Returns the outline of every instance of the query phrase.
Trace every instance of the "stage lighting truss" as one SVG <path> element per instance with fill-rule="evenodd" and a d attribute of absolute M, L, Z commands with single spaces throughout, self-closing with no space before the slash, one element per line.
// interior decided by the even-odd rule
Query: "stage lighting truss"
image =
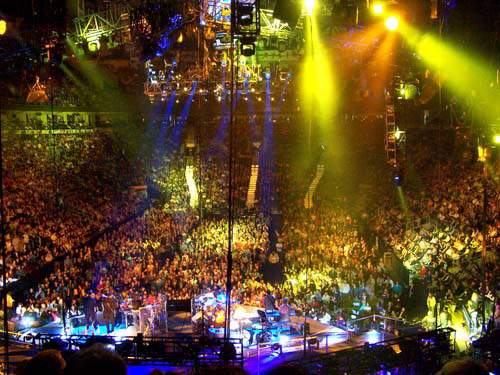
<path fill-rule="evenodd" d="M 258 0 L 236 0 L 235 15 L 236 24 L 235 27 L 235 34 L 240 35 L 247 36 L 251 35 L 257 37 L 260 33 L 260 4 Z"/>
<path fill-rule="evenodd" d="M 273 18 L 273 11 L 269 9 L 260 9 L 261 29 L 259 41 L 259 45 L 266 49 L 272 50 L 276 50 L 283 52 L 290 49 L 290 38 L 292 31 L 287 23 L 283 23 L 279 20 Z"/>
<path fill-rule="evenodd" d="M 140 41 L 142 47 L 150 45 L 147 55 L 143 53 L 143 60 L 146 59 L 162 55 L 177 43 L 181 43 L 185 38 L 185 34 L 182 29 L 187 25 L 195 23 L 199 16 L 198 5 L 195 0 L 178 1 L 178 0 L 143 0 L 140 4 L 129 12 L 129 16 L 130 32 L 134 39 Z"/>
<path fill-rule="evenodd" d="M 255 58 L 248 58 L 243 55 L 240 59 L 239 69 L 238 70 L 237 80 L 240 84 L 246 81 L 250 83 L 255 83 L 259 81 L 261 70 L 261 66 L 255 62 Z"/>
<path fill-rule="evenodd" d="M 240 49 L 240 53 L 244 56 L 249 57 L 255 55 L 256 51 L 255 41 L 260 32 L 260 8 L 258 0 L 237 0 L 235 6 L 235 12 L 234 17 L 235 23 L 233 33 L 239 37 Z"/>
<path fill-rule="evenodd" d="M 120 36 L 119 44 L 131 40 L 130 32 L 129 17 L 130 7 L 125 3 L 118 3 L 103 12 L 86 15 L 82 17 L 74 19 L 75 32 L 70 37 L 77 43 L 83 43 L 94 44 L 99 43 L 102 37 L 114 37 L 116 34 Z"/>
<path fill-rule="evenodd" d="M 393 96 L 388 92 L 385 97 L 386 101 L 386 116 L 385 120 L 386 126 L 386 156 L 388 164 L 393 167 L 397 167 L 397 145 L 396 130 L 397 132 L 395 109 Z"/>

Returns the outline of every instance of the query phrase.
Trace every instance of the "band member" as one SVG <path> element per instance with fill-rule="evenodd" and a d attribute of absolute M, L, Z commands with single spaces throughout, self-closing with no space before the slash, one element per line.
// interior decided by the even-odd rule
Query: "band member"
<path fill-rule="evenodd" d="M 275 301 L 275 297 L 272 295 L 270 290 L 267 290 L 266 294 L 263 299 L 263 303 L 265 311 L 274 311 L 276 310 Z"/>
<path fill-rule="evenodd" d="M 103 303 L 103 317 L 105 321 L 106 326 L 106 330 L 108 334 L 114 331 L 115 314 L 116 304 L 116 300 L 111 290 L 109 290 L 107 295 L 104 296 Z"/>
<path fill-rule="evenodd" d="M 290 320 L 290 316 L 292 312 L 292 308 L 291 307 L 288 303 L 288 300 L 285 296 L 282 300 L 282 304 L 280 305 L 278 310 L 280 314 L 280 320 L 281 322 Z"/>
<path fill-rule="evenodd" d="M 116 300 L 115 311 L 115 328 L 119 327 L 121 324 L 123 320 L 123 316 L 124 314 L 120 307 L 124 304 L 124 300 L 119 290 L 120 289 L 116 289 L 115 300 Z"/>
<path fill-rule="evenodd" d="M 98 306 L 95 293 L 93 291 L 89 291 L 89 294 L 85 297 L 83 305 L 84 305 L 85 325 L 85 334 L 87 334 L 89 326 L 93 326 L 93 333 L 98 327 L 96 312 Z"/>

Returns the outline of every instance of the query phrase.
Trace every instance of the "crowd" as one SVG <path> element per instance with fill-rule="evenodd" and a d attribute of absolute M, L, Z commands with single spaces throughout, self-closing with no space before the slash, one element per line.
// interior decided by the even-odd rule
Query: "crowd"
<path fill-rule="evenodd" d="M 11 135 L 4 149 L 5 161 L 4 175 L 9 281 L 21 279 L 45 264 L 55 264 L 54 271 L 40 279 L 15 302 L 19 313 L 32 312 L 60 317 L 64 306 L 67 311 L 81 309 L 82 299 L 94 290 L 98 299 L 111 290 L 118 291 L 123 302 L 134 296 L 166 295 L 170 299 L 189 299 L 209 289 L 224 289 L 226 279 L 228 163 L 224 147 L 215 150 L 209 146 L 212 135 L 208 132 L 200 148 L 153 154 L 145 166 L 131 166 L 114 145 L 110 134 L 97 131 L 81 135 Z M 319 319 L 338 324 L 374 313 L 403 319 L 412 318 L 412 282 L 419 278 L 437 301 L 441 313 L 453 315 L 445 305 L 453 305 L 456 310 L 478 304 L 478 293 L 481 289 L 482 201 L 482 172 L 475 163 L 456 165 L 441 163 L 439 179 L 433 178 L 431 183 L 404 190 L 405 205 L 380 189 L 375 208 L 363 213 L 371 233 L 377 235 L 410 272 L 410 284 L 389 271 L 383 261 L 381 246 L 373 242 L 360 227 L 360 217 L 344 199 L 331 199 L 320 185 L 312 210 L 302 209 L 307 179 L 287 172 L 296 167 L 292 158 L 284 157 L 287 147 L 276 147 L 276 163 L 261 170 L 270 173 L 257 188 L 257 206 L 249 210 L 245 204 L 252 162 L 259 159 L 248 144 L 236 142 L 237 154 L 234 177 L 235 212 L 233 254 L 233 299 L 248 304 L 259 305 L 267 289 L 273 289 L 279 300 L 286 296 L 297 309 Z M 489 180 L 487 184 L 489 195 L 486 279 L 488 293 L 493 301 L 499 272 L 496 252 L 499 242 L 498 188 Z M 272 286 L 266 283 L 264 271 L 269 252 L 275 244 L 270 241 L 270 211 L 263 209 L 270 204 L 283 215 L 283 228 L 276 230 L 277 243 L 284 256 L 285 282 Z M 97 233 L 114 226 L 140 209 L 143 196 L 128 189 L 131 180 L 151 181 L 161 196 L 161 202 L 129 222 L 102 235 L 92 243 L 84 244 Z M 188 164 L 194 167 L 193 175 L 203 208 L 191 207 L 186 172 Z"/>
<path fill-rule="evenodd" d="M 109 151 L 110 140 L 106 134 L 98 132 L 93 134 L 71 135 L 19 135 L 9 134 L 4 145 L 4 170 L 5 212 L 7 225 L 6 242 L 8 261 L 8 279 L 19 279 L 31 271 L 68 254 L 68 251 L 89 239 L 96 233 L 134 213 L 141 198 L 126 191 L 126 175 L 117 173 L 116 166 L 123 165 L 124 161 Z"/>
<path fill-rule="evenodd" d="M 498 230 L 500 222 L 499 192 L 493 178 L 484 178 L 481 164 L 470 164 L 442 163 L 439 178 L 432 179 L 432 184 L 423 189 L 408 189 L 404 194 L 407 212 L 385 200 L 371 217 L 370 222 L 374 230 L 386 239 L 388 245 L 404 263 L 414 277 L 424 280 L 433 299 L 437 301 L 438 314 L 443 321 L 451 321 L 455 310 L 467 310 L 468 314 L 478 314 L 478 296 L 483 290 L 483 259 L 482 255 L 483 243 L 483 190 L 486 185 L 488 200 L 485 223 L 485 275 L 487 300 L 486 307 L 489 315 L 495 302 L 499 282 L 498 249 L 500 244 Z M 477 327 L 477 322 L 471 324 Z"/>
<path fill-rule="evenodd" d="M 286 275 L 287 279 L 283 287 L 282 295 L 291 295 L 292 300 L 303 310 L 320 319 L 345 324 L 347 320 L 374 314 L 390 316 L 397 318 L 406 318 L 405 307 L 407 299 L 400 281 L 391 279 L 375 246 L 368 245 L 358 232 L 357 222 L 341 206 L 323 202 L 310 211 L 293 209 L 293 213 L 288 212 L 290 219 L 285 221 L 284 229 L 280 236 L 286 249 L 287 267 Z"/>

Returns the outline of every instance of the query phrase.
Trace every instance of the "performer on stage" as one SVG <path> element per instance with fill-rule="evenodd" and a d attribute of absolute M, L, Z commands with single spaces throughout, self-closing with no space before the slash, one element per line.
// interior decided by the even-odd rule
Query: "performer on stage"
<path fill-rule="evenodd" d="M 283 322 L 290 321 L 290 316 L 292 312 L 292 308 L 291 307 L 288 303 L 288 300 L 285 296 L 282 300 L 282 304 L 280 305 L 278 310 L 280 314 L 280 322 Z"/>
<path fill-rule="evenodd" d="M 124 313 L 121 308 L 125 302 L 119 289 L 118 288 L 116 289 L 115 298 L 116 303 L 115 308 L 115 328 L 119 327 L 123 321 Z"/>
<path fill-rule="evenodd" d="M 103 302 L 103 317 L 105 321 L 106 326 L 106 330 L 108 334 L 114 331 L 115 315 L 116 304 L 117 302 L 115 298 L 111 289 L 110 289 L 104 297 Z"/>
<path fill-rule="evenodd" d="M 89 326 L 92 326 L 94 332 L 98 327 L 96 315 L 96 311 L 98 306 L 97 304 L 96 297 L 95 293 L 93 291 L 89 291 L 88 295 L 85 297 L 83 305 L 84 305 L 85 325 L 85 334 L 88 334 L 88 330 Z"/>
<path fill-rule="evenodd" d="M 272 295 L 270 290 L 267 290 L 266 294 L 263 299 L 263 302 L 264 308 L 266 312 L 270 311 L 274 311 L 276 310 L 275 301 L 275 297 Z"/>

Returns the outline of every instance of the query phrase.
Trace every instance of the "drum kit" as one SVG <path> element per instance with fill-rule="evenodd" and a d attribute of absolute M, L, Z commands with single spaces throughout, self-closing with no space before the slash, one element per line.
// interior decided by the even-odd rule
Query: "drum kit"
<path fill-rule="evenodd" d="M 244 347 L 248 347 L 254 344 L 274 341 L 279 338 L 280 333 L 284 328 L 283 322 L 280 322 L 280 315 L 278 311 L 269 312 L 265 312 L 256 307 L 243 305 L 236 303 L 232 303 L 231 307 L 230 322 L 231 337 L 242 337 Z M 219 336 L 224 334 L 225 322 L 225 304 L 211 293 L 208 293 L 197 297 L 192 300 L 192 320 L 193 332 L 203 335 L 212 335 Z"/>
<path fill-rule="evenodd" d="M 140 307 L 127 304 L 122 305 L 121 309 L 124 313 L 126 318 L 126 326 L 133 325 L 137 333 L 141 333 L 146 336 L 153 336 L 159 333 L 166 333 L 167 327 L 166 299 L 160 296 L 156 303 Z"/>

